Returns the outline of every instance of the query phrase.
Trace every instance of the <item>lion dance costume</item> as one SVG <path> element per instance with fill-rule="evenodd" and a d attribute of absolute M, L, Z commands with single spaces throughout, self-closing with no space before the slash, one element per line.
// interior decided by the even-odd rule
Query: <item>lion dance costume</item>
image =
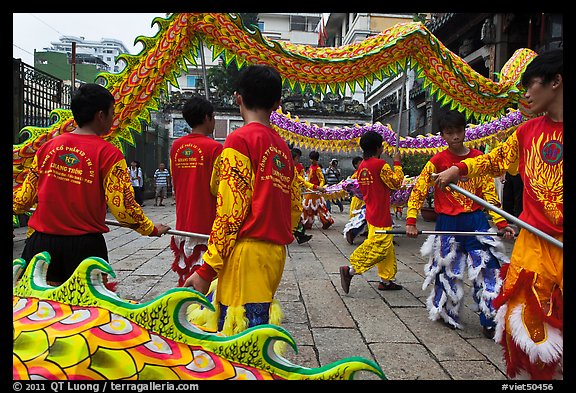
<path fill-rule="evenodd" d="M 430 235 L 421 248 L 422 255 L 429 258 L 425 270 L 426 276 L 422 288 L 424 289 L 432 282 L 433 287 L 427 301 L 430 320 L 436 320 L 441 317 L 450 326 L 460 329 L 459 314 L 463 297 L 463 278 L 467 266 L 468 276 L 473 283 L 473 298 L 479 312 L 481 325 L 487 329 L 494 329 L 494 318 L 496 314 L 493 304 L 494 298 L 498 295 L 502 282 L 498 274 L 502 263 L 508 263 L 502 242 L 493 236 L 478 236 Z M 445 191 L 434 188 L 434 208 L 439 215 L 436 225 L 436 230 L 447 231 L 489 231 L 491 228 L 480 205 L 455 191 Z M 473 157 L 483 154 L 478 150 L 472 148 L 466 156 L 457 156 L 446 150 L 436 154 L 427 162 L 415 184 L 408 202 L 406 225 L 415 225 L 418 212 L 424 202 L 430 186 L 434 184 L 433 173 L 438 173 L 466 157 Z M 500 204 L 497 198 L 493 179 L 487 176 L 474 179 L 461 178 L 457 185 L 495 205 Z M 489 212 L 494 222 L 500 230 L 507 226 L 507 221 L 495 212 Z"/>
<path fill-rule="evenodd" d="M 312 193 L 308 194 L 305 194 L 303 200 L 303 207 L 302 220 L 303 224 L 306 229 L 311 229 L 317 215 L 322 224 L 322 228 L 325 229 L 329 228 L 334 222 L 334 220 L 326 207 L 326 203 L 323 196 Z M 325 179 L 321 169 L 317 163 L 313 162 L 309 168 L 307 173 L 309 182 L 318 187 L 318 186 L 323 187 L 325 184 Z"/>

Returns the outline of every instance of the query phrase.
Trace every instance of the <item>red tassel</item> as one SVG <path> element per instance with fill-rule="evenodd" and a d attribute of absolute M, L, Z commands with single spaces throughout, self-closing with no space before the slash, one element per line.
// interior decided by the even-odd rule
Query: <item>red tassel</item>
<path fill-rule="evenodd" d="M 118 282 L 113 282 L 109 281 L 104 284 L 107 289 L 113 292 L 116 292 L 117 290 Z"/>

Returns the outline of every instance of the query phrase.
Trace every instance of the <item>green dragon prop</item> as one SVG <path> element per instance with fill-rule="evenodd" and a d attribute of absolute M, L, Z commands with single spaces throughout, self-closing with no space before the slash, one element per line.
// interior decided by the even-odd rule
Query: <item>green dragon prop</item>
<path fill-rule="evenodd" d="M 359 357 L 350 357 L 319 368 L 307 368 L 292 364 L 275 351 L 275 342 L 287 343 L 297 352 L 297 346 L 289 333 L 276 325 L 259 325 L 234 336 L 225 336 L 204 331 L 187 321 L 186 312 L 189 305 L 196 303 L 213 310 L 213 306 L 205 296 L 191 289 L 175 288 L 146 303 L 138 304 L 122 299 L 105 287 L 102 281 L 102 272 L 115 278 L 115 273 L 107 262 L 100 258 L 89 258 L 83 261 L 69 279 L 57 288 L 46 284 L 45 274 L 50 257 L 48 253 L 38 253 L 28 265 L 20 258 L 13 261 L 13 323 L 14 333 L 13 356 L 13 379 L 97 379 L 131 380 L 230 379 L 268 379 L 315 380 L 352 379 L 357 370 L 371 372 L 385 380 L 384 374 L 376 363 Z"/>

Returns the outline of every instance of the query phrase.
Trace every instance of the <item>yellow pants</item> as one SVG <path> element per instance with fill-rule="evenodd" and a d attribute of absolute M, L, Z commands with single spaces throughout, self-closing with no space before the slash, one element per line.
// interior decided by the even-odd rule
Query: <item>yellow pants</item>
<path fill-rule="evenodd" d="M 280 282 L 284 268 L 286 257 L 286 246 L 254 239 L 241 239 L 235 244 L 231 254 L 225 261 L 218 280 L 217 301 L 227 306 L 239 306 L 249 303 L 271 302 Z"/>
<path fill-rule="evenodd" d="M 378 273 L 379 277 L 384 280 L 394 280 L 397 270 L 395 252 L 393 244 L 393 235 L 389 234 L 378 234 L 374 232 L 377 230 L 391 230 L 393 227 L 375 227 L 368 224 L 368 235 L 366 240 L 358 247 L 355 250 L 350 257 L 350 262 L 356 274 L 362 274 L 377 264 Z"/>
<path fill-rule="evenodd" d="M 349 217 L 351 218 L 355 216 L 354 211 L 360 209 L 365 204 L 363 200 L 355 196 L 354 195 L 351 199 L 350 203 L 349 212 Z"/>

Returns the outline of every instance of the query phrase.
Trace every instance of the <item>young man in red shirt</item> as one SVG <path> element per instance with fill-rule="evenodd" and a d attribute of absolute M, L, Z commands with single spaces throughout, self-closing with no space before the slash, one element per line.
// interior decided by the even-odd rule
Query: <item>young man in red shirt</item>
<path fill-rule="evenodd" d="M 464 271 L 468 271 L 468 276 L 473 283 L 472 295 L 479 311 L 480 323 L 483 328 L 483 334 L 489 338 L 493 337 L 495 311 L 492 303 L 500 288 L 502 282 L 498 276 L 501 265 L 508 262 L 501 240 L 494 236 L 481 236 L 431 235 L 423 245 L 421 251 L 422 255 L 430 258 L 425 268 L 426 278 L 423 285 L 424 290 L 431 282 L 433 286 L 427 301 L 430 320 L 441 319 L 452 328 L 461 328 L 459 317 L 464 295 Z M 448 148 L 436 154 L 426 163 L 413 188 L 407 206 L 406 232 L 408 237 L 417 237 L 416 217 L 425 200 L 429 187 L 433 185 L 435 180 L 433 174 L 467 158 L 482 155 L 482 151 L 465 146 L 466 117 L 458 111 L 446 111 L 440 115 L 439 125 L 440 135 L 446 141 Z M 457 192 L 444 192 L 435 187 L 434 194 L 434 207 L 438 215 L 435 229 L 439 231 L 490 231 L 491 227 L 481 205 Z M 491 177 L 486 176 L 475 179 L 461 179 L 459 186 L 495 205 L 500 205 L 496 192 L 494 181 Z M 514 232 L 503 217 L 493 212 L 489 212 L 498 230 L 503 230 L 510 239 Z"/>
<path fill-rule="evenodd" d="M 300 200 L 300 191 L 289 146 L 270 125 L 270 115 L 280 105 L 282 85 L 281 77 L 275 69 L 261 65 L 250 65 L 241 70 L 237 80 L 236 99 L 245 125 L 232 132 L 227 138 L 221 153 L 216 215 L 208 243 L 208 250 L 204 253 L 202 266 L 192 274 L 184 284 L 206 294 L 213 279 L 218 278 L 218 282 L 214 304 L 218 317 L 218 330 L 227 335 L 235 334 L 257 325 L 271 323 L 279 326 L 283 316 L 279 303 L 274 297 L 282 276 L 286 257 L 286 246 L 294 240 L 293 231 L 297 226 Z"/>
<path fill-rule="evenodd" d="M 397 270 L 396 260 L 393 242 L 393 235 L 376 233 L 379 230 L 392 230 L 392 224 L 390 209 L 390 192 L 401 187 L 404 176 L 400 161 L 400 155 L 397 151 L 393 156 L 394 164 L 394 169 L 384 160 L 380 158 L 383 152 L 383 136 L 376 132 L 370 131 L 363 134 L 360 140 L 360 146 L 363 151 L 363 158 L 356 172 L 359 188 L 363 195 L 366 208 L 366 219 L 368 226 L 368 238 L 350 255 L 350 266 L 340 266 L 341 285 L 345 293 L 349 293 L 349 288 L 352 277 L 357 274 L 362 274 L 374 266 L 378 265 L 378 274 L 380 278 L 378 290 L 398 290 L 403 288 L 394 281 Z"/>
<path fill-rule="evenodd" d="M 520 173 L 524 185 L 522 210 L 519 219 L 562 242 L 563 238 L 563 52 L 560 48 L 539 54 L 527 66 L 521 81 L 526 90 L 525 97 L 528 111 L 538 116 L 524 123 L 502 144 L 487 154 L 464 160 L 439 173 L 436 182 L 441 189 L 463 177 L 473 178 L 484 175 L 496 177 L 507 171 L 513 174 Z M 563 249 L 527 230 L 521 229 L 515 243 L 507 270 L 501 272 L 504 280 L 501 292 L 493 302 L 497 309 L 495 340 L 502 345 L 509 378 L 528 377 L 532 379 L 563 378 Z"/>
<path fill-rule="evenodd" d="M 82 261 L 89 257 L 100 257 L 108 262 L 108 253 L 103 233 L 110 231 L 105 223 L 107 207 L 121 224 L 147 236 L 160 236 L 170 230 L 168 226 L 161 224 L 156 225 L 148 219 L 135 199 L 125 158 L 119 149 L 101 137 L 110 131 L 114 117 L 114 98 L 108 90 L 97 84 L 84 84 L 77 89 L 71 103 L 71 108 L 77 127 L 74 131 L 62 134 L 46 142 L 38 149 L 28 175 L 20 187 L 15 190 L 13 196 L 13 213 L 18 214 L 24 213 L 37 203 L 36 209 L 27 224 L 33 232 L 26 241 L 22 256 L 28 263 L 39 252 L 47 251 L 50 255 L 46 281 L 57 286 L 67 280 Z"/>
<path fill-rule="evenodd" d="M 185 120 L 191 128 L 190 133 L 175 140 L 170 150 L 170 169 L 176 203 L 176 230 L 209 235 L 215 218 L 216 210 L 216 198 L 218 187 L 218 170 L 219 156 L 223 149 L 223 145 L 210 137 L 214 131 L 215 124 L 214 107 L 204 96 L 196 95 L 185 102 L 182 113 Z M 171 268 L 179 275 L 178 286 L 182 286 L 191 273 L 201 262 L 201 257 L 207 248 L 207 240 L 196 237 L 173 235 L 170 245 L 175 257 Z"/>

